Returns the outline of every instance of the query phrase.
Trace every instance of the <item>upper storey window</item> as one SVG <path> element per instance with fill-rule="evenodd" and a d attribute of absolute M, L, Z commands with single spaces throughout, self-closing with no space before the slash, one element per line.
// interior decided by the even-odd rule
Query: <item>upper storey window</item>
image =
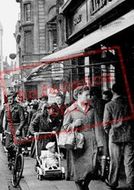
<path fill-rule="evenodd" d="M 31 3 L 26 3 L 28 4 L 24 4 L 24 11 L 25 21 L 31 21 Z"/>

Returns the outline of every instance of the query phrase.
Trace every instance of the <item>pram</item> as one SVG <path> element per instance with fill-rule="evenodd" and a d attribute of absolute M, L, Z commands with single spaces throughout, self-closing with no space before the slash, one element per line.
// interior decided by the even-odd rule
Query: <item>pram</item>
<path fill-rule="evenodd" d="M 37 174 L 37 179 L 42 180 L 43 178 L 46 179 L 64 179 L 65 177 L 65 171 L 64 167 L 61 166 L 61 158 L 59 155 L 58 160 L 58 167 L 55 168 L 51 168 L 51 169 L 46 166 L 45 168 L 43 167 L 42 162 L 40 158 L 41 151 L 45 151 L 46 149 L 46 141 L 47 143 L 51 141 L 55 142 L 56 153 L 57 152 L 60 156 L 60 150 L 58 144 L 58 138 L 56 132 L 37 132 L 39 133 L 34 133 L 35 143 L 36 159 L 36 161 L 35 170 Z"/>

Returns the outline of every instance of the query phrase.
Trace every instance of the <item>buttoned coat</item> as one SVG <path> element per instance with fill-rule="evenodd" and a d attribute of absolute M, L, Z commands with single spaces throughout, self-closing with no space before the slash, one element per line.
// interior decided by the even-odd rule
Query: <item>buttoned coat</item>
<path fill-rule="evenodd" d="M 15 132 L 18 128 L 21 132 L 23 127 L 24 127 L 25 119 L 24 111 L 23 107 L 16 102 L 13 103 L 13 104 L 9 106 L 8 103 L 5 107 L 6 121 L 6 125 L 5 130 L 9 131 L 7 132 L 12 132 L 10 131 L 14 132 L 15 135 Z"/>
<path fill-rule="evenodd" d="M 129 106 L 128 102 L 126 98 L 121 96 L 117 96 L 119 97 L 114 98 L 108 103 L 106 104 L 104 114 L 104 120 L 103 118 L 104 124 L 104 129 L 108 132 L 109 130 L 109 137 L 113 143 L 114 142 L 118 143 L 125 142 L 129 142 L 134 141 L 134 133 L 132 121 L 129 119 L 131 115 L 130 107 Z"/>
<path fill-rule="evenodd" d="M 97 142 L 95 130 L 94 110 L 92 107 L 90 107 L 84 112 L 77 104 L 77 102 L 76 102 L 70 106 L 65 112 L 64 117 L 63 126 L 65 130 L 73 128 L 73 124 L 77 119 L 81 119 L 83 124 L 80 126 L 79 130 L 84 136 L 85 141 L 84 144 L 84 148 L 81 150 L 72 150 L 70 158 L 70 179 L 74 180 L 75 181 L 85 180 L 85 178 L 91 174 L 91 175 L 95 172 L 96 166 L 97 146 Z"/>
<path fill-rule="evenodd" d="M 34 134 L 36 132 L 52 132 L 53 130 L 53 129 L 49 124 L 48 116 L 43 114 L 44 113 L 37 113 L 37 114 L 33 120 L 31 122 L 29 129 L 31 134 Z M 54 141 L 54 137 L 52 135 L 50 136 L 47 135 L 45 136 L 42 138 L 41 137 L 39 141 L 38 139 L 38 144 L 37 147 L 39 156 L 41 154 L 41 150 L 46 148 L 46 144 L 51 141 Z M 34 158 L 34 155 L 33 156 Z"/>
<path fill-rule="evenodd" d="M 25 118 L 24 111 L 23 107 L 16 102 L 12 103 L 14 104 L 9 105 L 5 105 L 5 130 L 6 130 L 10 133 L 12 134 L 6 134 L 6 141 L 5 143 L 7 150 L 13 142 L 13 138 L 16 134 L 16 131 L 19 130 L 21 131 L 20 136 L 22 136 L 22 129 L 24 128 Z"/>

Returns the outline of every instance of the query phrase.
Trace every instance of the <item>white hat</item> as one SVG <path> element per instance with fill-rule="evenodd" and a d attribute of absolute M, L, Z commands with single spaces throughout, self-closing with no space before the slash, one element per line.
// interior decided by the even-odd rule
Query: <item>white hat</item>
<path fill-rule="evenodd" d="M 55 146 L 55 142 L 49 142 L 48 144 L 47 142 L 46 149 L 52 148 L 51 147 Z"/>

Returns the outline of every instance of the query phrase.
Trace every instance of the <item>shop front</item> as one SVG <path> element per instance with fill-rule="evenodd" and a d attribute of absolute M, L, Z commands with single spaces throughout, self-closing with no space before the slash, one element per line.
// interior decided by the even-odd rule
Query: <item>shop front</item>
<path fill-rule="evenodd" d="M 67 60 L 71 60 L 72 64 L 71 69 L 72 75 L 71 73 L 72 79 L 72 90 L 76 85 L 83 84 L 87 84 L 91 86 L 99 86 L 103 90 L 109 89 L 115 81 L 123 81 L 127 84 L 124 79 L 125 74 L 126 72 L 128 79 L 130 87 L 131 85 L 131 80 L 133 75 L 132 72 L 134 69 L 132 69 L 132 63 L 130 67 L 130 63 L 132 60 L 132 56 L 130 55 L 133 49 L 132 38 L 132 29 L 134 25 L 134 11 L 133 9 L 128 12 L 124 14 L 94 31 L 88 34 L 82 38 L 76 41 L 70 45 L 66 48 L 45 57 L 41 60 L 44 64 L 48 62 L 51 63 L 55 62 L 59 62 Z M 129 69 L 131 72 L 131 78 L 129 75 Z M 127 50 L 131 47 L 131 51 Z M 121 59 L 124 59 L 123 64 Z M 133 90 L 132 87 L 129 88 Z"/>
<path fill-rule="evenodd" d="M 105 1 L 101 0 L 99 1 L 93 0 L 81 1 L 77 2 L 72 0 L 73 1 L 66 1 L 63 5 L 59 10 L 63 15 L 66 20 L 66 26 L 67 39 L 68 47 L 62 49 L 42 58 L 42 65 L 40 68 L 47 64 L 52 64 L 51 77 L 56 79 L 51 81 L 53 85 L 63 83 L 58 88 L 64 87 L 63 92 L 66 86 L 67 91 L 71 91 L 70 94 L 72 97 L 72 92 L 75 87 L 81 84 L 86 84 L 90 86 L 99 86 L 102 91 L 111 88 L 112 84 L 116 81 L 123 83 L 128 93 L 133 92 L 134 88 L 132 84 L 134 73 L 133 64 L 134 58 L 133 49 L 134 51 L 132 38 L 133 34 L 134 22 L 134 10 L 132 5 L 129 0 L 109 0 Z M 63 63 L 62 71 L 60 66 Z M 57 71 L 53 70 L 58 68 L 60 69 Z M 67 65 L 68 61 L 72 64 Z M 57 79 L 62 76 L 62 79 Z M 59 75 L 58 72 L 62 72 Z M 64 70 L 64 74 L 62 73 Z M 44 77 L 46 76 L 44 73 Z"/>

